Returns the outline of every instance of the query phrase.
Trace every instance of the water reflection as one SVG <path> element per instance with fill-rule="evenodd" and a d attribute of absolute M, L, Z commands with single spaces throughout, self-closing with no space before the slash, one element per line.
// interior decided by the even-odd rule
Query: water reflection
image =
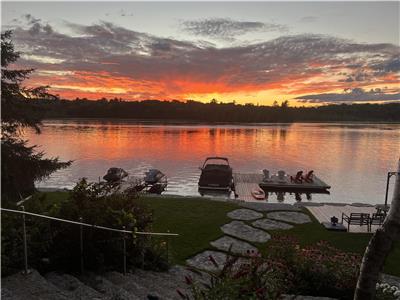
<path fill-rule="evenodd" d="M 224 156 L 229 158 L 234 171 L 245 173 L 261 172 L 265 168 L 274 173 L 281 169 L 292 175 L 299 170 L 314 170 L 316 175 L 332 186 L 330 195 L 313 195 L 313 201 L 378 203 L 383 201 L 384 196 L 386 172 L 395 168 L 400 152 L 400 124 L 265 124 L 243 125 L 201 125 L 138 123 L 122 121 L 98 121 L 88 120 L 66 121 L 46 121 L 41 136 L 27 131 L 26 136 L 33 144 L 37 144 L 50 156 L 58 156 L 62 159 L 75 161 L 70 168 L 58 171 L 40 185 L 50 187 L 71 187 L 80 177 L 86 177 L 90 180 L 98 180 L 111 166 L 122 167 L 132 175 L 140 176 L 151 167 L 162 170 L 169 178 L 168 194 L 198 195 L 197 184 L 200 173 L 198 168 L 207 156 Z M 287 202 L 308 201 L 306 195 L 272 193 L 267 201 L 283 201 Z"/>

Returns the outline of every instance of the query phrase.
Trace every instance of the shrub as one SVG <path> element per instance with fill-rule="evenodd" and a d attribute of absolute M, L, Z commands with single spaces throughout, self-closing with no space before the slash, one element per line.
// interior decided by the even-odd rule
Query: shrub
<path fill-rule="evenodd" d="M 326 241 L 321 241 L 314 245 L 305 247 L 301 247 L 295 238 L 284 236 L 271 241 L 270 252 L 268 256 L 268 261 L 280 261 L 285 267 L 286 272 L 291 275 L 291 284 L 286 287 L 285 293 L 315 296 L 321 296 L 345 299 L 352 299 L 356 285 L 360 267 L 361 257 L 357 254 L 344 252 L 331 246 Z"/>
<path fill-rule="evenodd" d="M 280 295 L 280 287 L 284 285 L 286 280 L 282 275 L 279 264 L 267 264 L 265 259 L 261 257 L 258 252 L 251 252 L 246 258 L 242 258 L 235 256 L 228 256 L 226 261 L 223 266 L 218 265 L 212 256 L 208 257 L 217 269 L 217 271 L 202 271 L 198 269 L 191 268 L 195 273 L 205 275 L 209 279 L 209 283 L 201 283 L 194 280 L 189 276 L 186 277 L 186 282 L 190 287 L 192 297 L 197 300 L 202 299 L 277 299 Z M 190 299 L 189 295 L 185 294 L 178 290 L 178 294 L 184 299 Z"/>
<path fill-rule="evenodd" d="M 141 231 L 150 231 L 152 222 L 152 212 L 137 201 L 138 195 L 133 188 L 123 193 L 116 188 L 104 183 L 89 183 L 83 178 L 69 194 L 66 201 L 58 202 L 47 201 L 45 196 L 29 200 L 26 206 L 29 211 L 74 221 L 79 221 L 82 217 L 82 222 L 99 226 L 123 229 L 134 232 Z M 80 270 L 80 225 L 27 217 L 29 265 L 42 271 L 54 270 L 75 271 Z M 94 270 L 102 270 L 113 269 L 121 271 L 123 267 L 123 237 L 121 233 L 83 226 L 83 243 L 84 265 L 85 269 Z M 166 246 L 162 240 L 136 234 L 125 233 L 127 263 L 128 267 L 141 267 L 149 269 L 164 270 L 168 267 L 166 252 Z M 11 216 L 2 217 L 2 266 L 6 274 L 22 268 L 22 243 L 21 216 Z"/>
<path fill-rule="evenodd" d="M 295 238 L 287 236 L 281 236 L 271 241 L 268 250 L 268 255 L 264 257 L 254 253 L 248 258 L 242 258 L 234 257 L 232 253 L 220 271 L 206 272 L 211 278 L 210 284 L 198 283 L 187 277 L 186 281 L 190 286 L 191 292 L 194 299 L 277 299 L 283 294 L 287 294 L 330 297 L 344 299 L 352 299 L 358 276 L 361 259 L 359 255 L 343 252 L 322 241 L 313 246 L 301 247 Z M 180 291 L 181 296 L 186 299 L 191 298 Z M 216 264 L 211 256 L 211 261 Z"/>

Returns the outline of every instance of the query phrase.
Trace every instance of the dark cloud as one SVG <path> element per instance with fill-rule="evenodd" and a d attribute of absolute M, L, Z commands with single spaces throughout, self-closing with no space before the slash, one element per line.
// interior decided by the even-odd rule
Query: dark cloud
<path fill-rule="evenodd" d="M 346 90 L 342 93 L 326 93 L 310 95 L 306 95 L 295 98 L 303 102 L 314 103 L 344 103 L 376 101 L 400 101 L 400 91 L 393 93 L 387 93 L 379 89 L 374 89 L 367 91 L 361 88 L 355 88 Z"/>
<path fill-rule="evenodd" d="M 26 18 L 24 19 L 26 20 L 28 24 L 33 24 L 37 23 L 41 21 L 42 20 L 34 17 L 30 14 L 26 14 L 22 16 L 24 17 L 22 18 Z"/>
<path fill-rule="evenodd" d="M 211 18 L 207 19 L 192 21 L 182 21 L 181 26 L 182 30 L 189 33 L 200 36 L 209 37 L 218 39 L 229 40 L 233 40 L 235 36 L 243 35 L 249 32 L 261 31 L 270 32 L 274 31 L 279 32 L 288 32 L 288 26 L 272 23 L 267 23 L 251 21 L 239 21 L 233 20 L 226 18 Z"/>
<path fill-rule="evenodd" d="M 316 76 L 335 76 L 339 73 L 344 75 L 342 86 L 351 81 L 374 81 L 378 75 L 381 79 L 386 74 L 393 74 L 398 66 L 399 47 L 391 44 L 359 44 L 346 40 L 324 35 L 303 35 L 285 36 L 265 42 L 243 46 L 220 48 L 206 42 L 190 42 L 158 37 L 124 28 L 109 22 L 101 22 L 91 25 L 65 23 L 75 34 L 69 35 L 59 32 L 46 23 L 40 21 L 26 26 L 15 27 L 14 36 L 17 49 L 25 53 L 19 63 L 42 70 L 53 70 L 94 73 L 101 72 L 138 81 L 162 82 L 169 89 L 176 91 L 187 88 L 185 82 L 199 82 L 206 93 L 207 91 L 203 86 L 208 84 L 216 89 L 220 84 L 228 92 L 244 86 L 251 86 L 253 90 L 265 90 L 271 88 L 285 88 L 284 81 L 292 83 Z M 303 96 L 305 101 L 319 101 L 316 97 Z M 36 59 L 41 56 L 47 59 Z M 253 28 L 260 26 L 252 24 Z M 182 83 L 177 84 L 174 80 Z"/>
<path fill-rule="evenodd" d="M 342 79 L 338 81 L 340 82 L 364 82 L 370 80 L 372 76 L 367 73 L 368 72 L 363 71 L 359 71 L 351 75 L 344 74 L 342 75 L 347 75 L 346 79 Z"/>
<path fill-rule="evenodd" d="M 372 68 L 376 70 L 377 72 L 381 72 L 385 73 L 390 72 L 400 72 L 400 55 L 398 55 L 382 62 L 372 65 Z"/>

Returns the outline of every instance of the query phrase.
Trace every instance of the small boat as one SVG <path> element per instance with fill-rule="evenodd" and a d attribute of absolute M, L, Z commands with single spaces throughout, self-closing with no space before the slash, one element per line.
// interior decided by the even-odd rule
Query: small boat
<path fill-rule="evenodd" d="M 228 191 L 232 188 L 233 182 L 232 168 L 230 167 L 228 159 L 224 157 L 207 157 L 201 169 L 201 173 L 200 178 L 198 184 L 200 189 L 217 190 L 224 191 Z"/>
<path fill-rule="evenodd" d="M 128 174 L 124 169 L 120 168 L 113 167 L 108 170 L 106 175 L 103 176 L 103 179 L 110 183 L 122 181 L 121 180 L 129 175 Z"/>
<path fill-rule="evenodd" d="M 145 173 L 145 176 L 144 180 L 146 184 L 154 184 L 159 182 L 166 178 L 166 175 L 159 170 L 157 169 L 151 169 Z"/>
<path fill-rule="evenodd" d="M 259 187 L 255 187 L 251 192 L 252 196 L 257 200 L 264 200 L 265 198 L 265 192 L 260 188 Z"/>
<path fill-rule="evenodd" d="M 167 179 L 166 175 L 159 170 L 157 169 L 151 169 L 145 173 L 144 182 L 144 187 L 148 193 L 151 193 L 160 194 L 164 191 L 167 186 Z"/>

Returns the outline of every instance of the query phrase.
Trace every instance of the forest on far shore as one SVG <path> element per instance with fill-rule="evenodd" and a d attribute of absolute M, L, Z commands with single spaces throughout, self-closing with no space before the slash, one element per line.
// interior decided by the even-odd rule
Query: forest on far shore
<path fill-rule="evenodd" d="M 41 99 L 33 101 L 33 106 L 46 119 L 63 118 L 109 118 L 155 120 L 174 120 L 200 122 L 293 122 L 346 121 L 396 122 L 400 122 L 400 103 L 376 104 L 345 104 L 327 105 L 315 107 L 291 107 L 286 100 L 280 106 L 276 103 L 272 106 L 262 106 L 249 104 L 223 103 L 218 103 L 214 100 L 209 103 L 204 103 L 190 100 L 186 102 L 149 100 L 141 101 L 124 101 L 120 99 L 109 100 L 105 99 L 97 100 L 78 99 L 74 100 L 50 100 Z"/>

